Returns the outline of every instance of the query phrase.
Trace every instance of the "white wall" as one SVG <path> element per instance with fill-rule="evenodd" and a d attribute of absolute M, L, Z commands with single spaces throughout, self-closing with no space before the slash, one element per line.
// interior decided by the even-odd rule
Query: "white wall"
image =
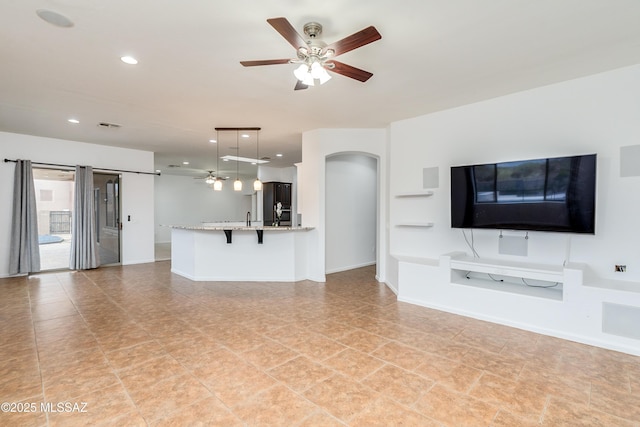
<path fill-rule="evenodd" d="M 386 154 L 387 131 L 383 129 L 321 129 L 303 133 L 302 164 L 299 170 L 298 193 L 303 195 L 299 199 L 299 211 L 302 215 L 302 225 L 316 228 L 310 232 L 309 259 L 317 261 L 309 268 L 311 280 L 325 282 L 325 257 L 326 249 L 325 245 L 326 223 L 325 213 L 326 199 L 326 158 L 339 153 L 363 153 L 372 155 L 378 159 L 379 169 L 379 177 L 385 177 L 387 172 Z M 382 184 L 383 180 L 379 178 L 378 193 L 379 206 L 378 211 L 377 236 L 377 279 L 385 282 L 386 257 L 381 255 L 387 253 L 386 244 L 386 211 L 383 207 L 387 202 L 387 191 L 386 186 Z"/>
<path fill-rule="evenodd" d="M 339 154 L 326 159 L 326 252 L 325 257 L 326 273 L 337 272 L 374 264 L 376 260 L 376 230 L 378 205 L 377 200 L 378 187 L 377 166 L 377 160 L 370 156 L 359 154 Z"/>
<path fill-rule="evenodd" d="M 640 261 L 638 246 L 640 229 L 637 225 L 637 213 L 640 209 L 640 177 L 621 178 L 619 168 L 619 149 L 623 146 L 640 144 L 640 65 L 536 89 L 391 124 L 390 162 L 391 224 L 404 220 L 407 209 L 411 210 L 418 220 L 436 222 L 432 229 L 419 229 L 392 227 L 390 249 L 395 254 L 434 258 L 451 251 L 469 251 L 460 231 L 450 228 L 450 166 L 455 165 L 593 153 L 598 154 L 596 236 L 529 232 L 529 261 L 562 264 L 565 260 L 588 263 L 601 277 L 614 277 L 613 264 L 627 264 L 628 270 L 623 279 L 640 281 Z M 407 201 L 392 197 L 398 193 L 421 189 L 423 167 L 440 168 L 440 187 L 430 199 Z M 498 231 L 476 230 L 475 235 L 476 248 L 482 257 L 498 258 Z"/>
<path fill-rule="evenodd" d="M 605 321 L 626 322 L 628 330 L 637 330 L 621 310 L 604 315 L 604 303 L 627 306 L 626 310 L 640 317 L 640 261 L 638 215 L 640 208 L 640 176 L 620 177 L 620 147 L 640 145 L 640 66 L 633 66 L 394 123 L 390 126 L 390 251 L 396 260 L 388 270 L 387 283 L 396 288 L 399 300 L 640 355 L 640 343 L 628 333 L 608 333 L 603 328 Z M 541 232 L 529 232 L 527 256 L 504 255 L 498 252 L 499 230 L 474 230 L 475 247 L 481 258 L 495 260 L 498 266 L 513 262 L 546 265 L 561 269 L 564 263 L 575 269 L 569 280 L 565 269 L 562 297 L 560 301 L 521 295 L 514 288 L 493 286 L 488 277 L 480 288 L 473 285 L 475 278 L 453 277 L 445 254 L 455 251 L 471 253 L 460 230 L 450 228 L 450 166 L 455 165 L 574 155 L 596 153 L 598 161 L 597 170 L 596 235 Z M 440 184 L 431 197 L 393 197 L 398 193 L 418 191 L 422 186 L 422 170 L 426 167 L 438 167 Z M 409 220 L 435 222 L 432 228 L 399 227 L 395 225 Z M 627 273 L 614 273 L 614 264 L 627 264 Z M 508 232 L 523 237 L 525 232 Z"/>
<path fill-rule="evenodd" d="M 76 165 L 90 165 L 96 168 L 153 172 L 153 153 L 144 151 L 119 148 L 48 138 L 0 132 L 0 150 L 4 158 L 29 160 L 37 162 Z M 123 216 L 132 215 L 132 223 L 124 225 L 122 263 L 152 262 L 154 258 L 153 243 L 153 229 L 154 225 L 153 210 L 153 175 L 123 173 L 121 182 L 122 210 Z M 0 243 L 0 276 L 4 277 L 8 275 L 13 184 L 14 172 L 14 162 L 0 165 L 0 200 L 5 200 L 0 205 L 0 236 L 4 236 Z"/>
<path fill-rule="evenodd" d="M 170 243 L 171 229 L 165 225 L 199 225 L 203 222 L 234 221 L 245 221 L 247 212 L 252 210 L 253 180 L 243 181 L 243 191 L 237 193 L 233 189 L 233 180 L 224 181 L 223 191 L 215 191 L 202 180 L 197 180 L 190 177 L 169 175 L 155 176 L 155 243 Z"/>

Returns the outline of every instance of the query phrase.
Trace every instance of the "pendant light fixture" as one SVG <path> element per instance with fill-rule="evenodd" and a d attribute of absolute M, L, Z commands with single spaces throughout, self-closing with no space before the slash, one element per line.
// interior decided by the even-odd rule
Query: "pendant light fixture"
<path fill-rule="evenodd" d="M 220 144 L 219 131 L 220 130 L 216 129 L 216 162 L 217 160 L 216 168 L 216 172 L 215 183 L 214 181 L 213 187 L 214 191 L 221 191 L 223 186 L 223 183 L 220 177 L 219 160 L 219 146 Z"/>
<path fill-rule="evenodd" d="M 260 161 L 259 152 L 259 131 L 256 131 L 256 178 L 253 184 L 254 191 L 261 191 L 262 189 L 262 183 L 259 178 L 259 165 Z"/>
<path fill-rule="evenodd" d="M 239 178 L 239 162 L 238 158 L 240 153 L 239 152 L 239 129 L 236 129 L 236 139 L 237 143 L 236 148 L 236 179 L 234 182 L 234 191 L 242 191 L 242 182 Z"/>

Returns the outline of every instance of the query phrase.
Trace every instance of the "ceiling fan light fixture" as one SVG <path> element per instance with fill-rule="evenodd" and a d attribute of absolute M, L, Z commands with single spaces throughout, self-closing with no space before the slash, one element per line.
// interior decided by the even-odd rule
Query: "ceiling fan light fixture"
<path fill-rule="evenodd" d="M 314 79 L 310 73 L 307 73 L 307 74 L 303 80 L 302 79 L 302 83 L 308 86 L 314 86 Z"/>
<path fill-rule="evenodd" d="M 205 179 L 205 183 L 209 185 L 214 184 L 216 180 L 215 179 L 212 175 L 210 175 Z"/>
<path fill-rule="evenodd" d="M 324 67 L 321 67 L 318 79 L 319 79 L 321 85 L 325 83 L 331 79 L 331 75 L 328 73 Z"/>
<path fill-rule="evenodd" d="M 299 81 L 303 82 L 309 73 L 308 70 L 308 66 L 305 64 L 301 64 L 301 65 L 293 71 L 294 75 Z"/>
<path fill-rule="evenodd" d="M 321 75 L 323 70 L 322 66 L 319 62 L 315 61 L 311 64 L 310 71 L 310 75 L 315 79 L 319 79 Z"/>

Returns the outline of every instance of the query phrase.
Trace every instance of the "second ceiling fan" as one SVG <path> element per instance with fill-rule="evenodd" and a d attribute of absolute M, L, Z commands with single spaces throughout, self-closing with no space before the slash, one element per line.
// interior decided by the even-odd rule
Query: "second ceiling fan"
<path fill-rule="evenodd" d="M 366 81 L 374 74 L 332 59 L 337 56 L 381 39 L 380 33 L 372 25 L 366 28 L 338 41 L 328 45 L 318 38 L 322 32 L 322 26 L 315 22 L 305 24 L 303 30 L 308 39 L 304 39 L 284 17 L 267 19 L 268 23 L 279 33 L 296 49 L 297 57 L 293 59 L 285 59 L 241 61 L 244 67 L 283 64 L 301 64 L 294 72 L 298 81 L 295 86 L 295 90 L 305 89 L 314 85 L 314 80 L 319 80 L 321 84 L 325 82 L 331 78 L 327 71 L 331 71 L 362 82 Z"/>

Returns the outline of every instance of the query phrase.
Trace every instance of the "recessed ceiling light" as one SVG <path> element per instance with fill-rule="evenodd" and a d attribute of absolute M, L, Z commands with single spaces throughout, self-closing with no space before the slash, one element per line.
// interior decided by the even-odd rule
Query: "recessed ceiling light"
<path fill-rule="evenodd" d="M 223 158 L 224 163 L 225 162 L 228 162 L 230 160 L 227 158 Z"/>
<path fill-rule="evenodd" d="M 46 22 L 58 27 L 65 28 L 69 28 L 74 26 L 74 23 L 70 19 L 63 15 L 53 11 L 44 9 L 39 9 L 35 11 L 37 15 Z"/>
<path fill-rule="evenodd" d="M 79 120 L 71 118 L 69 119 L 68 120 L 69 123 L 78 124 L 80 123 Z"/>
<path fill-rule="evenodd" d="M 210 139 L 209 142 L 211 143 L 215 143 L 218 142 L 214 139 Z"/>
<path fill-rule="evenodd" d="M 249 138 L 249 135 L 247 134 L 242 134 L 241 136 L 244 138 Z"/>
<path fill-rule="evenodd" d="M 161 173 L 161 170 L 160 169 L 156 169 L 155 172 L 157 173 Z"/>
<path fill-rule="evenodd" d="M 124 56 L 120 58 L 122 62 L 123 62 L 130 65 L 134 65 L 138 64 L 138 62 L 134 57 L 128 56 Z"/>
<path fill-rule="evenodd" d="M 275 155 L 278 157 L 283 157 L 283 154 L 279 153 Z"/>
<path fill-rule="evenodd" d="M 189 162 L 187 161 L 183 161 L 182 164 L 185 165 L 189 165 Z"/>

